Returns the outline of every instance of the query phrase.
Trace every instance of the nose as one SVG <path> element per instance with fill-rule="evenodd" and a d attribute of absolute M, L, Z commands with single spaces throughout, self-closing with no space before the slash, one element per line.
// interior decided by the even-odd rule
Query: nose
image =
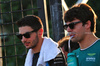
<path fill-rule="evenodd" d="M 26 41 L 27 37 L 26 39 L 23 35 L 21 40 L 22 42 Z"/>

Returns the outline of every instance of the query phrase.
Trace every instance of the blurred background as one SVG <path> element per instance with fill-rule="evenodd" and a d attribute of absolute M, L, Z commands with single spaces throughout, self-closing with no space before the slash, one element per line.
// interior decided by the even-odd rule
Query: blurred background
<path fill-rule="evenodd" d="M 85 3 L 89 4 L 94 10 L 98 17 L 97 20 L 97 30 L 96 34 L 99 38 L 100 36 L 100 16 L 99 11 L 100 13 L 100 6 L 99 8 L 100 4 L 99 5 L 100 1 L 100 0 L 0 0 L 0 66 L 24 66 L 25 59 L 27 51 L 27 50 L 23 45 L 20 40 L 16 37 L 16 32 L 18 32 L 18 29 L 15 23 L 18 20 L 23 17 L 27 15 L 35 15 L 39 16 L 42 20 L 44 25 L 44 36 L 50 37 L 55 41 L 57 42 L 59 40 L 66 35 L 66 33 L 63 28 L 64 21 L 62 19 L 63 14 L 65 10 L 67 10 L 74 5 L 82 2 Z"/>

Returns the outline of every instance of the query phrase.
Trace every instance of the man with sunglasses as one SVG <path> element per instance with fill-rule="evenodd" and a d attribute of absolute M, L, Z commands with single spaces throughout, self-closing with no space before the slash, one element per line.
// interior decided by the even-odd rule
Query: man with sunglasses
<path fill-rule="evenodd" d="M 29 49 L 28 52 L 25 62 L 25 66 L 67 66 L 66 64 L 66 60 L 62 52 L 58 47 L 58 44 L 51 39 L 46 37 L 43 37 L 43 25 L 41 19 L 37 16 L 33 15 L 29 15 L 21 19 L 16 22 L 17 25 L 19 30 L 19 33 L 16 34 L 19 39 L 21 39 L 22 42 L 27 49 Z"/>
<path fill-rule="evenodd" d="M 76 5 L 74 6 L 64 13 L 64 17 L 65 25 L 63 26 L 66 31 L 67 29 L 67 31 L 72 38 L 71 41 L 74 42 L 78 42 L 80 47 L 81 48 L 79 48 L 76 50 L 72 52 L 77 54 L 76 55 L 76 56 L 78 60 L 78 65 L 81 66 L 100 66 L 100 40 L 99 38 L 95 36 L 96 28 L 96 19 L 97 17 L 95 13 L 91 7 L 87 4 L 81 4 L 83 3 Z"/>

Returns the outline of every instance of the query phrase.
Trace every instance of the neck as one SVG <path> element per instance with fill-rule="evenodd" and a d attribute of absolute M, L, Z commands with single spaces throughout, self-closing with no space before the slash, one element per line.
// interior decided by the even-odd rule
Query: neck
<path fill-rule="evenodd" d="M 83 49 L 87 48 L 93 44 L 98 38 L 93 34 L 88 34 L 87 36 L 86 34 L 86 38 L 85 36 L 83 40 L 79 42 L 80 48 Z"/>
<path fill-rule="evenodd" d="M 32 49 L 33 51 L 33 53 L 37 53 L 40 52 L 42 44 L 44 39 L 42 38 L 40 38 L 38 43 L 36 47 Z"/>

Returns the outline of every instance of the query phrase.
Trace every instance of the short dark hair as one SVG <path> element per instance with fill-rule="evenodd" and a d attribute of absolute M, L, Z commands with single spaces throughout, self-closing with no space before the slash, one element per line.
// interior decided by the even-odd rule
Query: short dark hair
<path fill-rule="evenodd" d="M 64 13 L 64 17 L 62 18 L 66 21 L 64 22 L 72 21 L 76 19 L 78 19 L 82 21 L 83 25 L 86 24 L 86 23 L 89 19 L 91 22 L 91 27 L 90 28 L 91 32 L 94 32 L 95 34 L 96 30 L 96 19 L 97 17 L 93 9 L 87 4 L 81 4 L 83 3 L 76 5 L 74 6 Z"/>
<path fill-rule="evenodd" d="M 29 15 L 25 16 L 26 17 L 19 19 L 21 20 L 16 21 L 17 26 L 20 27 L 25 26 L 29 26 L 33 29 L 40 30 L 38 29 L 43 28 L 43 25 L 41 20 L 38 16 L 34 15 Z"/>

